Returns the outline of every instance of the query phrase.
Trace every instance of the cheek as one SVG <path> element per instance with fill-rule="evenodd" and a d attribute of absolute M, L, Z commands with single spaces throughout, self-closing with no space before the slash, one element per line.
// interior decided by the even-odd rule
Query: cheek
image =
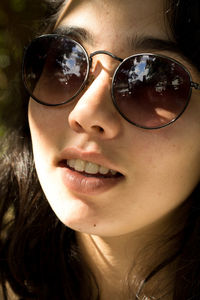
<path fill-rule="evenodd" d="M 178 120 L 167 127 L 156 130 L 148 131 L 138 131 L 135 140 L 129 136 L 129 139 L 132 143 L 131 148 L 142 154 L 148 167 L 148 162 L 155 170 L 163 167 L 170 168 L 172 173 L 181 171 L 182 168 L 198 170 L 200 171 L 200 97 L 194 93 L 186 110 Z"/>
<path fill-rule="evenodd" d="M 33 147 L 42 150 L 42 149 L 46 150 L 51 151 L 52 148 L 61 148 L 67 134 L 67 130 L 68 124 L 67 120 L 68 118 L 69 110 L 58 107 L 55 108 L 41 105 L 37 103 L 30 99 L 28 113 L 29 123 L 32 139 Z"/>
<path fill-rule="evenodd" d="M 132 181 L 137 180 L 136 185 L 138 189 L 143 194 L 143 198 L 149 199 L 153 194 L 153 198 L 160 202 L 159 198 L 162 199 L 162 203 L 169 200 L 170 201 L 177 205 L 187 197 L 198 183 L 200 178 L 200 141 L 199 137 L 200 129 L 200 116 L 198 121 L 189 111 L 185 115 L 172 125 L 162 129 L 153 131 L 149 131 L 139 130 L 134 132 L 134 136 L 128 135 L 126 140 L 129 140 L 129 149 L 131 149 L 131 154 L 126 162 L 127 166 L 132 164 L 130 180 L 130 187 Z M 153 200 L 156 206 L 156 201 Z"/>

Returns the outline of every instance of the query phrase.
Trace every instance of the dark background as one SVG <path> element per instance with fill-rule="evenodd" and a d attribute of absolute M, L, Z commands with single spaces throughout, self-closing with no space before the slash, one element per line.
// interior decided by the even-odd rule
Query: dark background
<path fill-rule="evenodd" d="M 0 0 L 0 137 L 5 130 L 6 119 L 10 113 L 11 114 L 15 108 L 16 101 L 19 101 L 20 95 L 19 89 L 21 78 L 21 66 L 24 47 L 35 33 L 37 32 L 39 24 L 44 17 L 46 12 L 46 4 L 45 0 Z"/>

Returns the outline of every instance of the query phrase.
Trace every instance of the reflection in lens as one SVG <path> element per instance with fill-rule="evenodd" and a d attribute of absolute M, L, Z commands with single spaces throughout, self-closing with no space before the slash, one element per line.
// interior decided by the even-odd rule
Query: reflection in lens
<path fill-rule="evenodd" d="M 113 82 L 113 101 L 122 115 L 130 121 L 141 127 L 154 128 L 165 125 L 177 118 L 184 110 L 190 94 L 190 79 L 189 75 L 181 65 L 170 59 L 161 56 L 147 55 L 134 56 L 124 61 L 119 67 L 115 75 Z"/>
<path fill-rule="evenodd" d="M 76 95 L 82 87 L 87 76 L 88 68 L 88 62 L 87 55 L 82 47 L 77 43 L 62 36 L 50 35 L 51 36 L 46 36 L 36 39 L 27 50 L 24 63 L 24 71 L 27 88 L 39 101 L 50 104 L 58 104 L 66 102 Z"/>

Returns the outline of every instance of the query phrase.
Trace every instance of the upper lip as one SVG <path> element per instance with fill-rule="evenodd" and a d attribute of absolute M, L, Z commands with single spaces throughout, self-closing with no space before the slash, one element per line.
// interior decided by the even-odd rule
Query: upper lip
<path fill-rule="evenodd" d="M 123 175 L 122 171 L 114 164 L 108 159 L 100 153 L 92 151 L 85 151 L 81 149 L 75 147 L 71 147 L 65 149 L 60 153 L 59 162 L 64 160 L 75 159 L 79 159 L 91 162 L 96 164 L 101 165 L 107 168 L 118 172 L 122 174 Z"/>

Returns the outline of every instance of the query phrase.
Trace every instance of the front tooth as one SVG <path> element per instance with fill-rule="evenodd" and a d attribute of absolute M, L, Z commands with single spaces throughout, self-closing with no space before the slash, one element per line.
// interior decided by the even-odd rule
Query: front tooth
<path fill-rule="evenodd" d="M 109 171 L 109 169 L 105 167 L 101 166 L 100 165 L 99 172 L 100 174 L 104 174 L 104 175 L 108 173 Z"/>
<path fill-rule="evenodd" d="M 82 160 L 78 159 L 75 161 L 74 169 L 77 171 L 82 172 L 85 170 L 85 166 L 86 162 Z"/>
<path fill-rule="evenodd" d="M 67 161 L 67 164 L 70 166 L 68 167 L 74 168 L 76 160 L 75 159 L 71 159 Z"/>
<path fill-rule="evenodd" d="M 90 174 L 94 174 L 98 173 L 99 169 L 99 165 L 89 162 L 86 162 L 85 168 L 85 172 L 89 173 Z"/>

